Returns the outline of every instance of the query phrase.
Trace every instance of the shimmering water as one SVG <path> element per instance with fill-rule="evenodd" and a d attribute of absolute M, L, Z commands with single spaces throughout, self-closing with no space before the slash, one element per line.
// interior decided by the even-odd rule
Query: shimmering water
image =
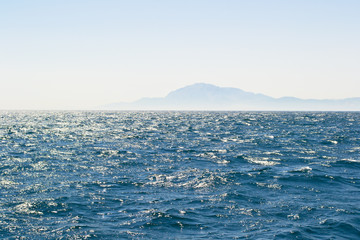
<path fill-rule="evenodd" d="M 0 238 L 11 239 L 131 239 L 235 239 L 240 238 L 263 239 L 360 239 L 360 113 L 333 113 L 209 112 L 0 112 Z"/>

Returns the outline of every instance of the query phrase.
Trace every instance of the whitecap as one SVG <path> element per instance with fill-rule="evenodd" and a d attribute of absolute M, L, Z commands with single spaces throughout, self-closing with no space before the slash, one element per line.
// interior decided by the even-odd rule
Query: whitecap
<path fill-rule="evenodd" d="M 268 188 L 280 190 L 282 186 L 279 184 L 270 184 L 258 182 L 256 182 L 256 185 L 260 187 L 266 187 Z"/>
<path fill-rule="evenodd" d="M 269 161 L 269 158 L 251 158 L 247 160 L 249 161 L 249 162 L 262 165 L 267 166 L 273 166 L 279 164 L 278 162 L 273 161 Z"/>
<path fill-rule="evenodd" d="M 300 216 L 297 214 L 291 214 L 287 216 L 288 218 L 292 220 L 296 220 L 300 219 Z"/>
<path fill-rule="evenodd" d="M 342 161 L 353 162 L 360 163 L 360 160 L 354 159 L 342 159 Z"/>
<path fill-rule="evenodd" d="M 306 167 L 302 167 L 299 169 L 295 169 L 295 171 L 302 172 L 308 172 L 312 171 L 312 168 L 308 166 L 304 166 Z"/>
<path fill-rule="evenodd" d="M 186 214 L 186 211 L 182 210 L 179 210 L 179 213 L 182 215 Z"/>
<path fill-rule="evenodd" d="M 227 150 L 225 149 L 216 150 L 220 153 L 227 153 Z"/>
<path fill-rule="evenodd" d="M 229 161 L 224 159 L 222 160 L 218 160 L 217 163 L 220 164 L 227 164 L 231 162 Z"/>

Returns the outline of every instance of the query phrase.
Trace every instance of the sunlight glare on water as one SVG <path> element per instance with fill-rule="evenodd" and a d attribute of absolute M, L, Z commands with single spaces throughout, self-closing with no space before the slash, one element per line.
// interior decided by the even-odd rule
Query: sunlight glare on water
<path fill-rule="evenodd" d="M 194 238 L 203 239 L 216 238 L 220 239 L 243 238 L 287 239 L 291 238 L 310 239 L 348 238 L 355 239 L 360 237 L 360 177 L 360 113 L 252 112 L 4 112 L 0 112 L 0 234 L 1 238 L 52 239 L 56 238 L 77 239 L 139 239 L 158 238 L 183 239 Z"/>

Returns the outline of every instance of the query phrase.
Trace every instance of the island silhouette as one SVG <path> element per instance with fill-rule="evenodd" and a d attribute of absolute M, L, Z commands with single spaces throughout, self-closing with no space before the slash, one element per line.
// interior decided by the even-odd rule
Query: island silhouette
<path fill-rule="evenodd" d="M 205 83 L 197 83 L 173 91 L 164 97 L 158 98 L 142 98 L 136 101 L 127 103 L 125 102 L 112 103 L 107 105 L 101 106 L 101 110 L 184 110 L 217 111 L 360 111 L 360 98 L 330 99 L 302 99 L 294 97 L 288 97 L 274 98 L 266 95 L 244 91 L 237 88 L 221 87 Z"/>

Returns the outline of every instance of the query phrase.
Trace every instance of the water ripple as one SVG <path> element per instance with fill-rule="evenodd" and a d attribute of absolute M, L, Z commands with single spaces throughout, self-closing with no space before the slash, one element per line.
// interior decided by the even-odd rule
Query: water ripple
<path fill-rule="evenodd" d="M 358 173 L 360 166 L 360 113 L 271 112 L 4 112 L 0 114 L 0 237 L 6 239 L 144 239 L 214 239 L 294 239 L 357 239 L 360 235 L 360 178 Z"/>

